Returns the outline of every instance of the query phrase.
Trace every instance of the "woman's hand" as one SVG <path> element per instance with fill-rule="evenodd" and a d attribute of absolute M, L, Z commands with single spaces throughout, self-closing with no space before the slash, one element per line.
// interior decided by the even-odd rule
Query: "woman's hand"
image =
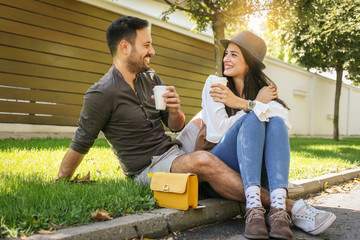
<path fill-rule="evenodd" d="M 269 85 L 271 86 L 266 86 L 261 89 L 258 93 L 256 98 L 255 101 L 258 101 L 263 103 L 266 104 L 272 100 L 278 98 L 278 96 L 277 89 L 275 85 Z"/>
<path fill-rule="evenodd" d="M 236 96 L 230 89 L 222 84 L 216 83 L 218 84 L 215 84 L 211 85 L 210 95 L 213 99 L 215 102 L 219 102 L 222 103 L 231 108 L 238 109 L 242 109 L 246 110 L 246 106 L 247 100 L 241 98 Z"/>

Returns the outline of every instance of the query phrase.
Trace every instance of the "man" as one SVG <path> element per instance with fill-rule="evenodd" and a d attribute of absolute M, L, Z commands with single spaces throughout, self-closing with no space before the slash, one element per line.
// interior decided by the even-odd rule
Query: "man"
<path fill-rule="evenodd" d="M 186 154 L 182 149 L 182 143 L 187 144 L 185 136 L 173 141 L 164 132 L 162 122 L 172 130 L 177 132 L 185 126 L 185 117 L 180 107 L 180 100 L 174 86 L 167 86 L 169 92 L 164 94 L 167 109 L 162 111 L 155 109 L 152 88 L 163 83 L 154 71 L 150 69 L 149 60 L 155 53 L 146 20 L 132 17 L 124 17 L 116 20 L 109 26 L 106 37 L 109 49 L 113 57 L 113 65 L 105 75 L 86 92 L 82 111 L 78 124 L 79 125 L 69 149 L 65 155 L 61 164 L 57 178 L 70 178 L 73 173 L 93 144 L 99 132 L 103 132 L 118 159 L 124 174 L 139 181 L 149 181 L 146 174 L 161 171 L 165 171 L 182 173 L 191 172 L 197 174 L 200 182 L 206 182 L 219 194 L 225 198 L 241 202 L 245 201 L 244 191 L 241 177 L 239 173 L 234 171 L 211 153 L 203 151 L 198 151 Z M 313 234 L 322 232 L 333 222 L 329 220 L 330 213 L 320 212 L 304 203 L 298 201 L 294 208 L 295 201 L 287 200 L 288 212 L 293 211 L 293 217 L 297 216 L 295 224 L 304 230 Z M 269 206 L 270 200 L 268 194 L 265 189 L 261 199 L 265 206 Z M 304 216 L 312 221 L 304 220 Z"/>

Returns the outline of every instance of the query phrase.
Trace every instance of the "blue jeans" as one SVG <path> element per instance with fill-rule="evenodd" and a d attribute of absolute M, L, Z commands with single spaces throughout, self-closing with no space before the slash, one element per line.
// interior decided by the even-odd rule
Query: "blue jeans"
<path fill-rule="evenodd" d="M 210 152 L 219 158 L 231 168 L 241 174 L 245 191 L 249 186 L 256 185 L 269 187 L 270 192 L 278 188 L 283 188 L 287 189 L 288 181 L 290 158 L 290 148 L 287 128 L 283 120 L 279 117 L 270 118 L 268 122 L 261 122 L 253 112 L 251 112 L 240 118 L 226 133 L 219 142 Z M 264 183 L 269 185 L 264 186 Z"/>

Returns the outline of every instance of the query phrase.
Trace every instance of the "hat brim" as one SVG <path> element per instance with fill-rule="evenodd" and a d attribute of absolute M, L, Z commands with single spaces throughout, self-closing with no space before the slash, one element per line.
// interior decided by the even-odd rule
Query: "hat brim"
<path fill-rule="evenodd" d="M 260 69 L 263 70 L 266 68 L 265 64 L 263 63 L 254 56 L 247 48 L 243 46 L 239 46 L 240 45 L 228 39 L 220 39 L 220 42 L 222 46 L 226 49 L 227 48 L 229 43 L 231 42 L 235 44 L 240 47 L 245 49 L 255 60 L 259 66 Z"/>

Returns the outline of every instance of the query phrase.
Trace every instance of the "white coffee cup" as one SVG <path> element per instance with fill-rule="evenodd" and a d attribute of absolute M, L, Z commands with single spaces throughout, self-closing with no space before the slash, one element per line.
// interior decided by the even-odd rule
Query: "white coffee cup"
<path fill-rule="evenodd" d="M 211 85 L 219 83 L 224 85 L 225 86 L 226 86 L 228 81 L 226 77 L 219 77 L 214 75 L 214 77 L 213 75 L 211 79 L 210 77 L 210 81 Z"/>
<path fill-rule="evenodd" d="M 155 101 L 155 105 L 157 110 L 165 110 L 166 108 L 166 103 L 162 95 L 167 92 L 169 92 L 169 90 L 167 90 L 165 85 L 156 85 L 153 90 L 154 90 Z"/>

